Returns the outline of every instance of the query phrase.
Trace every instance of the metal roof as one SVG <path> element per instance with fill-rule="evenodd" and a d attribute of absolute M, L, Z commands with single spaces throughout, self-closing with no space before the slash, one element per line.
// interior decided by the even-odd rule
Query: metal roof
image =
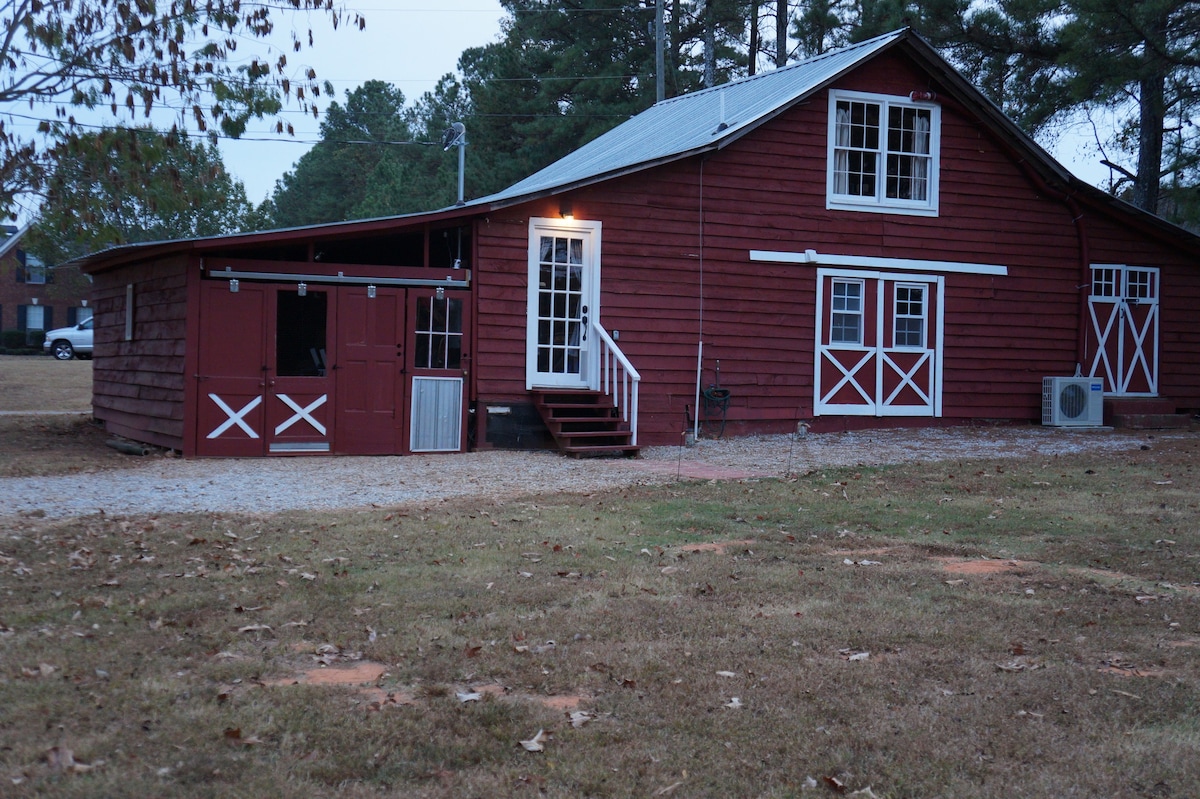
<path fill-rule="evenodd" d="M 660 102 L 540 171 L 498 193 L 475 200 L 470 205 L 499 203 L 601 179 L 721 146 L 776 115 L 850 69 L 909 34 L 907 30 L 900 30 L 775 70 Z"/>

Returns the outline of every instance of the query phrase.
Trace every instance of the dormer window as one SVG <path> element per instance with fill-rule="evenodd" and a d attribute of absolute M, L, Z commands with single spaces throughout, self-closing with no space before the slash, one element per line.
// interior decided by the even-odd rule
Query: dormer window
<path fill-rule="evenodd" d="M 837 91 L 830 93 L 827 195 L 827 207 L 833 209 L 915 214 L 933 216 L 937 214 L 940 109 L 936 105 L 914 102 L 904 97 Z"/>

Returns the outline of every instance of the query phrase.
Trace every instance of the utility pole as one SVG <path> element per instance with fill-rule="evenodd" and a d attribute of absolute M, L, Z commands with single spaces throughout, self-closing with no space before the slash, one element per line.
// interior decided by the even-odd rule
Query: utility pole
<path fill-rule="evenodd" d="M 787 65 L 789 15 L 788 0 L 777 0 L 776 23 L 776 45 L 775 66 L 779 68 Z"/>
<path fill-rule="evenodd" d="M 656 69 L 656 102 L 662 102 L 665 98 L 665 77 L 664 72 L 665 68 L 664 43 L 665 36 L 664 17 L 664 0 L 657 0 L 655 25 Z"/>

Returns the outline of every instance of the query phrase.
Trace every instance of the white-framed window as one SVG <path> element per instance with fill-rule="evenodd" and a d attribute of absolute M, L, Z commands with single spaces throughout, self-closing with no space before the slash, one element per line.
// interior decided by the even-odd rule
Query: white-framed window
<path fill-rule="evenodd" d="M 849 280 L 835 279 L 832 283 L 830 333 L 830 343 L 835 344 L 846 344 L 861 345 L 863 341 L 863 282 L 859 280 Z"/>
<path fill-rule="evenodd" d="M 1125 295 L 1126 299 L 1147 300 L 1154 296 L 1152 285 L 1153 273 L 1149 270 L 1130 267 L 1126 271 L 1126 288 Z"/>
<path fill-rule="evenodd" d="M 38 305 L 30 305 L 26 306 L 25 317 L 25 330 L 45 330 L 45 307 Z"/>
<path fill-rule="evenodd" d="M 1120 270 L 1109 267 L 1092 267 L 1092 297 L 1118 297 L 1118 280 L 1121 274 Z"/>
<path fill-rule="evenodd" d="M 897 284 L 895 288 L 893 330 L 893 346 L 899 347 L 925 348 L 926 317 L 925 285 Z"/>
<path fill-rule="evenodd" d="M 36 256 L 26 252 L 24 271 L 26 284 L 45 284 L 48 282 L 47 277 L 47 269 L 44 263 Z"/>
<path fill-rule="evenodd" d="M 929 103 L 918 103 L 904 97 L 832 90 L 830 94 L 828 150 L 827 204 L 829 208 L 936 216 L 938 209 L 938 175 L 940 124 L 940 107 Z"/>

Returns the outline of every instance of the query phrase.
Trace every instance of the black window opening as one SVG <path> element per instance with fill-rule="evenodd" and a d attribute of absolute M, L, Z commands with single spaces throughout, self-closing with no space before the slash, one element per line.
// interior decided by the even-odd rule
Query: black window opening
<path fill-rule="evenodd" d="M 304 296 L 294 291 L 279 291 L 277 303 L 276 343 L 276 374 L 280 376 L 324 376 L 327 344 L 327 316 L 328 308 L 327 293 L 322 291 L 308 291 Z"/>

